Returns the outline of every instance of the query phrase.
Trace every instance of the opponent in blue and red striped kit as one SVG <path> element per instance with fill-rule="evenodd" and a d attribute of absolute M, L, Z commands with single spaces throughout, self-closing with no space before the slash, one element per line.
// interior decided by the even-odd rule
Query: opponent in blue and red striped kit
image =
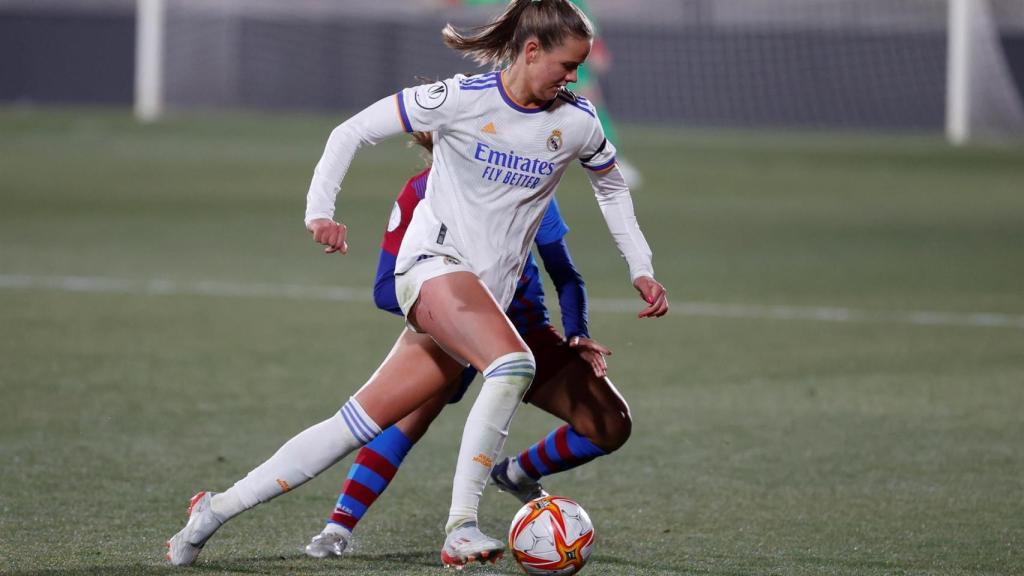
<path fill-rule="evenodd" d="M 563 238 L 569 230 L 559 212 L 557 203 L 553 199 L 545 214 L 534 244 L 557 290 L 567 341 L 551 326 L 538 266 L 530 254 L 507 314 L 537 359 L 537 375 L 525 400 L 572 423 L 556 429 L 516 457 L 501 461 L 492 469 L 492 479 L 499 488 L 514 494 L 524 502 L 544 494 L 539 478 L 573 468 L 618 448 L 626 441 L 630 430 L 629 409 L 605 375 L 604 354 L 609 352 L 589 337 L 587 330 L 587 307 L 584 283 L 573 264 Z M 390 483 L 406 455 L 444 405 L 440 403 L 392 426 L 360 450 L 344 484 L 334 510 L 324 530 L 314 537 L 306 549 L 308 555 L 320 558 L 340 555 L 347 546 L 358 522 Z M 415 207 L 425 195 L 429 168 L 409 179 L 396 201 L 382 242 L 373 299 L 379 308 L 401 315 L 395 292 L 395 258 Z M 449 402 L 458 402 L 477 373 L 469 367 L 456 386 Z"/>

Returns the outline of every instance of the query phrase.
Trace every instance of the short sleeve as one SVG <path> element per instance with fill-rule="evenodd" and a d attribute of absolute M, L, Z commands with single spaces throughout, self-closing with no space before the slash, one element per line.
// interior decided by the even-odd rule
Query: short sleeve
<path fill-rule="evenodd" d="M 458 77 L 437 82 L 403 89 L 395 95 L 397 111 L 405 131 L 410 133 L 415 131 L 432 132 L 443 128 L 451 121 L 457 108 L 459 93 Z"/>
<path fill-rule="evenodd" d="M 568 233 L 569 228 L 561 216 L 559 208 L 556 200 L 553 196 L 544 215 L 535 239 L 536 244 L 539 246 L 555 243 L 562 239 Z"/>
<path fill-rule="evenodd" d="M 616 152 L 614 145 L 605 137 L 604 131 L 599 119 L 593 117 L 594 128 L 590 138 L 581 150 L 579 159 L 582 165 L 589 170 L 600 173 L 611 169 L 615 164 L 616 160 L 615 156 Z"/>
<path fill-rule="evenodd" d="M 393 255 L 397 255 L 414 211 L 420 200 L 417 188 L 426 180 L 429 171 L 425 171 L 408 180 L 394 204 L 381 245 L 383 250 Z"/>

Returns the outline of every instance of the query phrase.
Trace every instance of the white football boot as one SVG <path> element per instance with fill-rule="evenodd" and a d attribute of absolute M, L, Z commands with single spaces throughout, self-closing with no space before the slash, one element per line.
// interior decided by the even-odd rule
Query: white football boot
<path fill-rule="evenodd" d="M 497 464 L 492 468 L 490 475 L 492 482 L 498 487 L 500 491 L 506 492 L 514 496 L 524 504 L 536 499 L 549 496 L 548 492 L 545 491 L 539 482 L 528 477 L 518 483 L 513 482 L 508 475 L 508 470 L 509 466 L 512 462 L 512 458 L 508 457 Z"/>
<path fill-rule="evenodd" d="M 188 511 L 189 517 L 188 521 L 184 528 L 167 541 L 168 552 L 166 556 L 171 564 L 179 566 L 192 565 L 208 539 L 223 524 L 223 520 L 216 516 L 212 510 L 210 504 L 215 493 L 209 492 L 200 492 L 191 499 Z"/>
<path fill-rule="evenodd" d="M 340 557 L 349 545 L 353 534 L 348 529 L 336 524 L 328 524 L 322 532 L 314 536 L 305 548 L 305 552 L 308 556 L 321 559 L 332 557 Z"/>
<path fill-rule="evenodd" d="M 476 522 L 469 521 L 463 524 L 453 530 L 447 537 L 441 552 L 442 564 L 446 567 L 454 567 L 460 570 L 468 563 L 479 560 L 482 564 L 487 561 L 494 563 L 503 556 L 504 544 L 500 541 L 485 535 L 478 528 Z"/>

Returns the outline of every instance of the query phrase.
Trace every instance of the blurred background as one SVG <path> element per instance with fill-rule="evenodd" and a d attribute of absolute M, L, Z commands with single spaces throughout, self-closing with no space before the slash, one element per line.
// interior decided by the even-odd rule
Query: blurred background
<path fill-rule="evenodd" d="M 969 94 L 965 108 L 975 133 L 1015 131 L 1019 137 L 1024 123 L 1021 100 L 1024 89 L 1024 3 L 1015 0 L 715 0 L 592 0 L 589 4 L 612 59 L 601 81 L 608 110 L 622 120 L 711 127 L 805 127 L 895 131 L 940 132 L 947 126 L 947 90 L 951 66 L 965 67 L 959 89 Z M 438 30 L 446 21 L 476 25 L 502 9 L 493 3 L 467 8 L 457 1 L 353 0 L 141 0 L 159 14 L 161 100 L 167 109 L 234 108 L 269 110 L 352 110 L 412 82 L 416 76 L 443 76 L 475 68 L 438 42 Z M 1 0 L 0 5 L 0 49 L 8 55 L 0 81 L 0 102 L 132 104 L 135 96 L 137 0 Z M 967 39 L 959 65 L 947 49 L 958 33 Z M 966 8 L 954 17 L 958 2 Z"/>
<path fill-rule="evenodd" d="M 545 480 L 546 489 L 575 498 L 590 512 L 600 538 L 586 576 L 749 575 L 990 576 L 1024 572 L 1024 0 L 590 0 L 601 43 L 592 55 L 589 93 L 616 127 L 620 159 L 629 160 L 635 208 L 673 307 L 663 320 L 637 321 L 640 306 L 582 170 L 569 169 L 557 193 L 573 257 L 588 286 L 591 335 L 614 350 L 609 371 L 634 413 L 633 437 L 618 453 Z M 312 172 L 331 130 L 353 112 L 418 80 L 475 70 L 439 41 L 442 24 L 481 25 L 502 8 L 484 0 L 0 0 L 0 573 L 24 576 L 178 574 L 163 563 L 164 541 L 180 527 L 191 494 L 228 487 L 298 431 L 332 414 L 378 365 L 404 324 L 373 308 L 371 294 L 381 235 L 402 184 L 424 166 L 402 137 L 359 150 L 339 196 L 337 216 L 349 226 L 349 255 L 325 256 L 303 228 L 304 200 Z M 225 526 L 203 552 L 198 569 L 210 574 L 437 574 L 455 453 L 470 402 L 448 407 L 358 528 L 354 555 L 327 564 L 307 558 L 301 548 L 320 530 L 343 480 L 343 466 Z M 506 450 L 518 452 L 555 427 L 553 419 L 525 405 L 515 419 Z M 520 505 L 488 487 L 479 519 L 484 530 L 500 535 Z M 508 558 L 485 572 L 519 574 Z M 548 282 L 548 303 L 559 325 L 555 294 Z"/>

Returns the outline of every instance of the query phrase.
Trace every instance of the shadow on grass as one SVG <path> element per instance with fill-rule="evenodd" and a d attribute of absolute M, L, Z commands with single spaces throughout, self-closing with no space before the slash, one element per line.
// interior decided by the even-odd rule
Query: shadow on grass
<path fill-rule="evenodd" d="M 343 558 L 328 561 L 311 559 L 300 553 L 232 558 L 219 558 L 208 561 L 201 559 L 195 566 L 185 569 L 160 563 L 129 563 L 4 572 L 13 576 L 161 576 L 190 574 L 264 574 L 268 575 L 291 574 L 394 574 L 403 567 L 418 572 L 441 568 L 435 549 L 420 549 L 398 552 L 346 554 Z M 787 563 L 791 568 L 799 567 L 802 572 L 809 566 L 816 566 L 826 573 L 839 569 L 853 573 L 878 574 L 902 574 L 919 569 L 902 563 L 877 559 L 834 558 L 815 556 L 795 556 L 785 561 L 760 562 L 755 558 L 712 554 L 702 558 L 699 565 L 684 567 L 675 562 L 640 561 L 612 556 L 598 555 L 593 558 L 604 573 L 647 575 L 666 575 L 706 574 L 718 576 L 751 576 L 763 574 L 767 571 L 785 573 Z M 499 570 L 519 573 L 513 561 L 507 554 L 503 565 L 495 566 Z"/>
<path fill-rule="evenodd" d="M 4 572 L 13 576 L 56 576 L 60 575 L 81 576 L 124 575 L 128 574 L 146 576 L 170 574 L 181 570 L 171 566 L 157 566 L 141 564 L 124 564 L 120 565 L 100 565 L 83 567 Z"/>
<path fill-rule="evenodd" d="M 890 576 L 913 573 L 928 573 L 935 570 L 933 566 L 917 563 L 899 562 L 892 560 L 866 558 L 862 559 L 805 555 L 799 556 L 795 555 L 784 559 L 770 559 L 733 555 L 712 554 L 698 558 L 700 563 L 686 568 L 672 563 L 642 562 L 607 556 L 596 557 L 602 566 L 622 566 L 622 574 L 670 574 L 674 575 L 699 574 L 718 576 L 760 576 L 767 573 L 776 574 L 792 573 L 796 568 L 802 573 L 810 569 L 817 573 L 833 573 L 837 571 L 853 574 L 883 574 Z M 994 570 L 990 573 L 999 574 L 999 570 Z"/>
<path fill-rule="evenodd" d="M 376 570 L 386 573 L 393 573 L 396 564 L 408 567 L 441 568 L 435 551 L 423 550 L 371 554 L 361 553 L 346 555 L 342 559 L 324 561 L 309 558 L 303 554 L 256 556 L 232 559 L 215 559 L 207 562 L 200 558 L 196 564 L 188 568 L 177 567 L 166 564 L 135 563 L 99 565 L 5 572 L 11 576 L 152 576 L 181 575 L 185 569 L 192 574 L 213 573 L 266 574 L 361 574 Z"/>
<path fill-rule="evenodd" d="M 597 561 L 602 566 L 618 566 L 622 569 L 621 574 L 644 574 L 648 573 L 675 574 L 683 575 L 686 574 L 697 573 L 697 571 L 687 571 L 667 563 L 647 562 L 639 562 L 635 560 L 628 560 L 612 556 L 599 555 L 592 557 L 591 562 Z M 701 573 L 708 574 L 707 570 Z"/>

